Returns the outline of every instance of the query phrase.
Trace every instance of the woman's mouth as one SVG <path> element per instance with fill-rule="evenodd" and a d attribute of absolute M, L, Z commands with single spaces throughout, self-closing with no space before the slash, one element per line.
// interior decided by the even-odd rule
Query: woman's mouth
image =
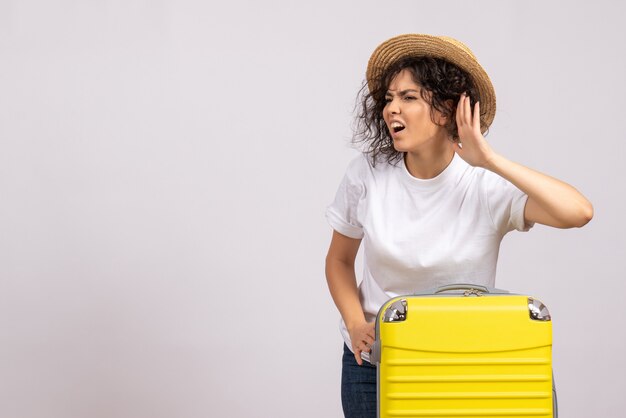
<path fill-rule="evenodd" d="M 405 127 L 402 123 L 394 121 L 390 125 L 390 131 L 393 137 L 394 136 L 395 136 L 400 132 L 405 129 Z"/>

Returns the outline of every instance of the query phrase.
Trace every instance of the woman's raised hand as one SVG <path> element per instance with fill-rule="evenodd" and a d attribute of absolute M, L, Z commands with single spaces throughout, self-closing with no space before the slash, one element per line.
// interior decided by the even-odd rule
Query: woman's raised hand
<path fill-rule="evenodd" d="M 491 148 L 481 133 L 480 124 L 480 106 L 479 101 L 475 103 L 473 115 L 472 113 L 469 96 L 463 92 L 459 101 L 456 112 L 456 121 L 460 140 L 460 144 L 451 142 L 451 145 L 457 154 L 470 165 L 480 167 L 487 168 L 494 157 L 495 153 Z"/>
<path fill-rule="evenodd" d="M 356 360 L 359 365 L 362 365 L 361 352 L 365 352 L 369 353 L 371 351 L 371 347 L 375 340 L 375 322 L 363 322 L 359 324 L 348 328 L 348 333 L 349 331 L 353 351 Z"/>

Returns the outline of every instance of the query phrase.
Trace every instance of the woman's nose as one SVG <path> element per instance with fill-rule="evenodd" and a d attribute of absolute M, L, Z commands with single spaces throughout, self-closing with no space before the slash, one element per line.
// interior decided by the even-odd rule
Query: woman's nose
<path fill-rule="evenodd" d="M 388 103 L 388 111 L 393 114 L 399 113 L 400 109 L 400 107 L 397 99 L 391 99 Z"/>

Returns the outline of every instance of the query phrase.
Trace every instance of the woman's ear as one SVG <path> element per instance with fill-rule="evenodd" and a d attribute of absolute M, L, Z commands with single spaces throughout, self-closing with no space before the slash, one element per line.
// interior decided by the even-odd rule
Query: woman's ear
<path fill-rule="evenodd" d="M 455 117 L 455 112 L 454 101 L 451 99 L 449 99 L 444 102 L 444 104 L 449 113 L 450 117 Z M 441 112 L 437 112 L 437 124 L 443 126 L 448 122 L 448 117 Z"/>

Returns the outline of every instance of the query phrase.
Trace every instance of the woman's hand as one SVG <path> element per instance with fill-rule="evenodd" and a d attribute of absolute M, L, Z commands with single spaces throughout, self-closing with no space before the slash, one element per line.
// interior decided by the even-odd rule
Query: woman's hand
<path fill-rule="evenodd" d="M 496 154 L 491 148 L 481 133 L 480 124 L 480 111 L 479 102 L 475 103 L 473 115 L 471 110 L 470 99 L 464 92 L 459 101 L 456 112 L 456 121 L 460 140 L 460 144 L 452 142 L 452 147 L 457 154 L 470 165 L 478 167 L 487 168 Z"/>
<path fill-rule="evenodd" d="M 355 358 L 358 364 L 362 366 L 361 352 L 371 352 L 371 347 L 375 340 L 375 322 L 363 322 L 347 328 L 350 335 L 351 343 Z"/>

